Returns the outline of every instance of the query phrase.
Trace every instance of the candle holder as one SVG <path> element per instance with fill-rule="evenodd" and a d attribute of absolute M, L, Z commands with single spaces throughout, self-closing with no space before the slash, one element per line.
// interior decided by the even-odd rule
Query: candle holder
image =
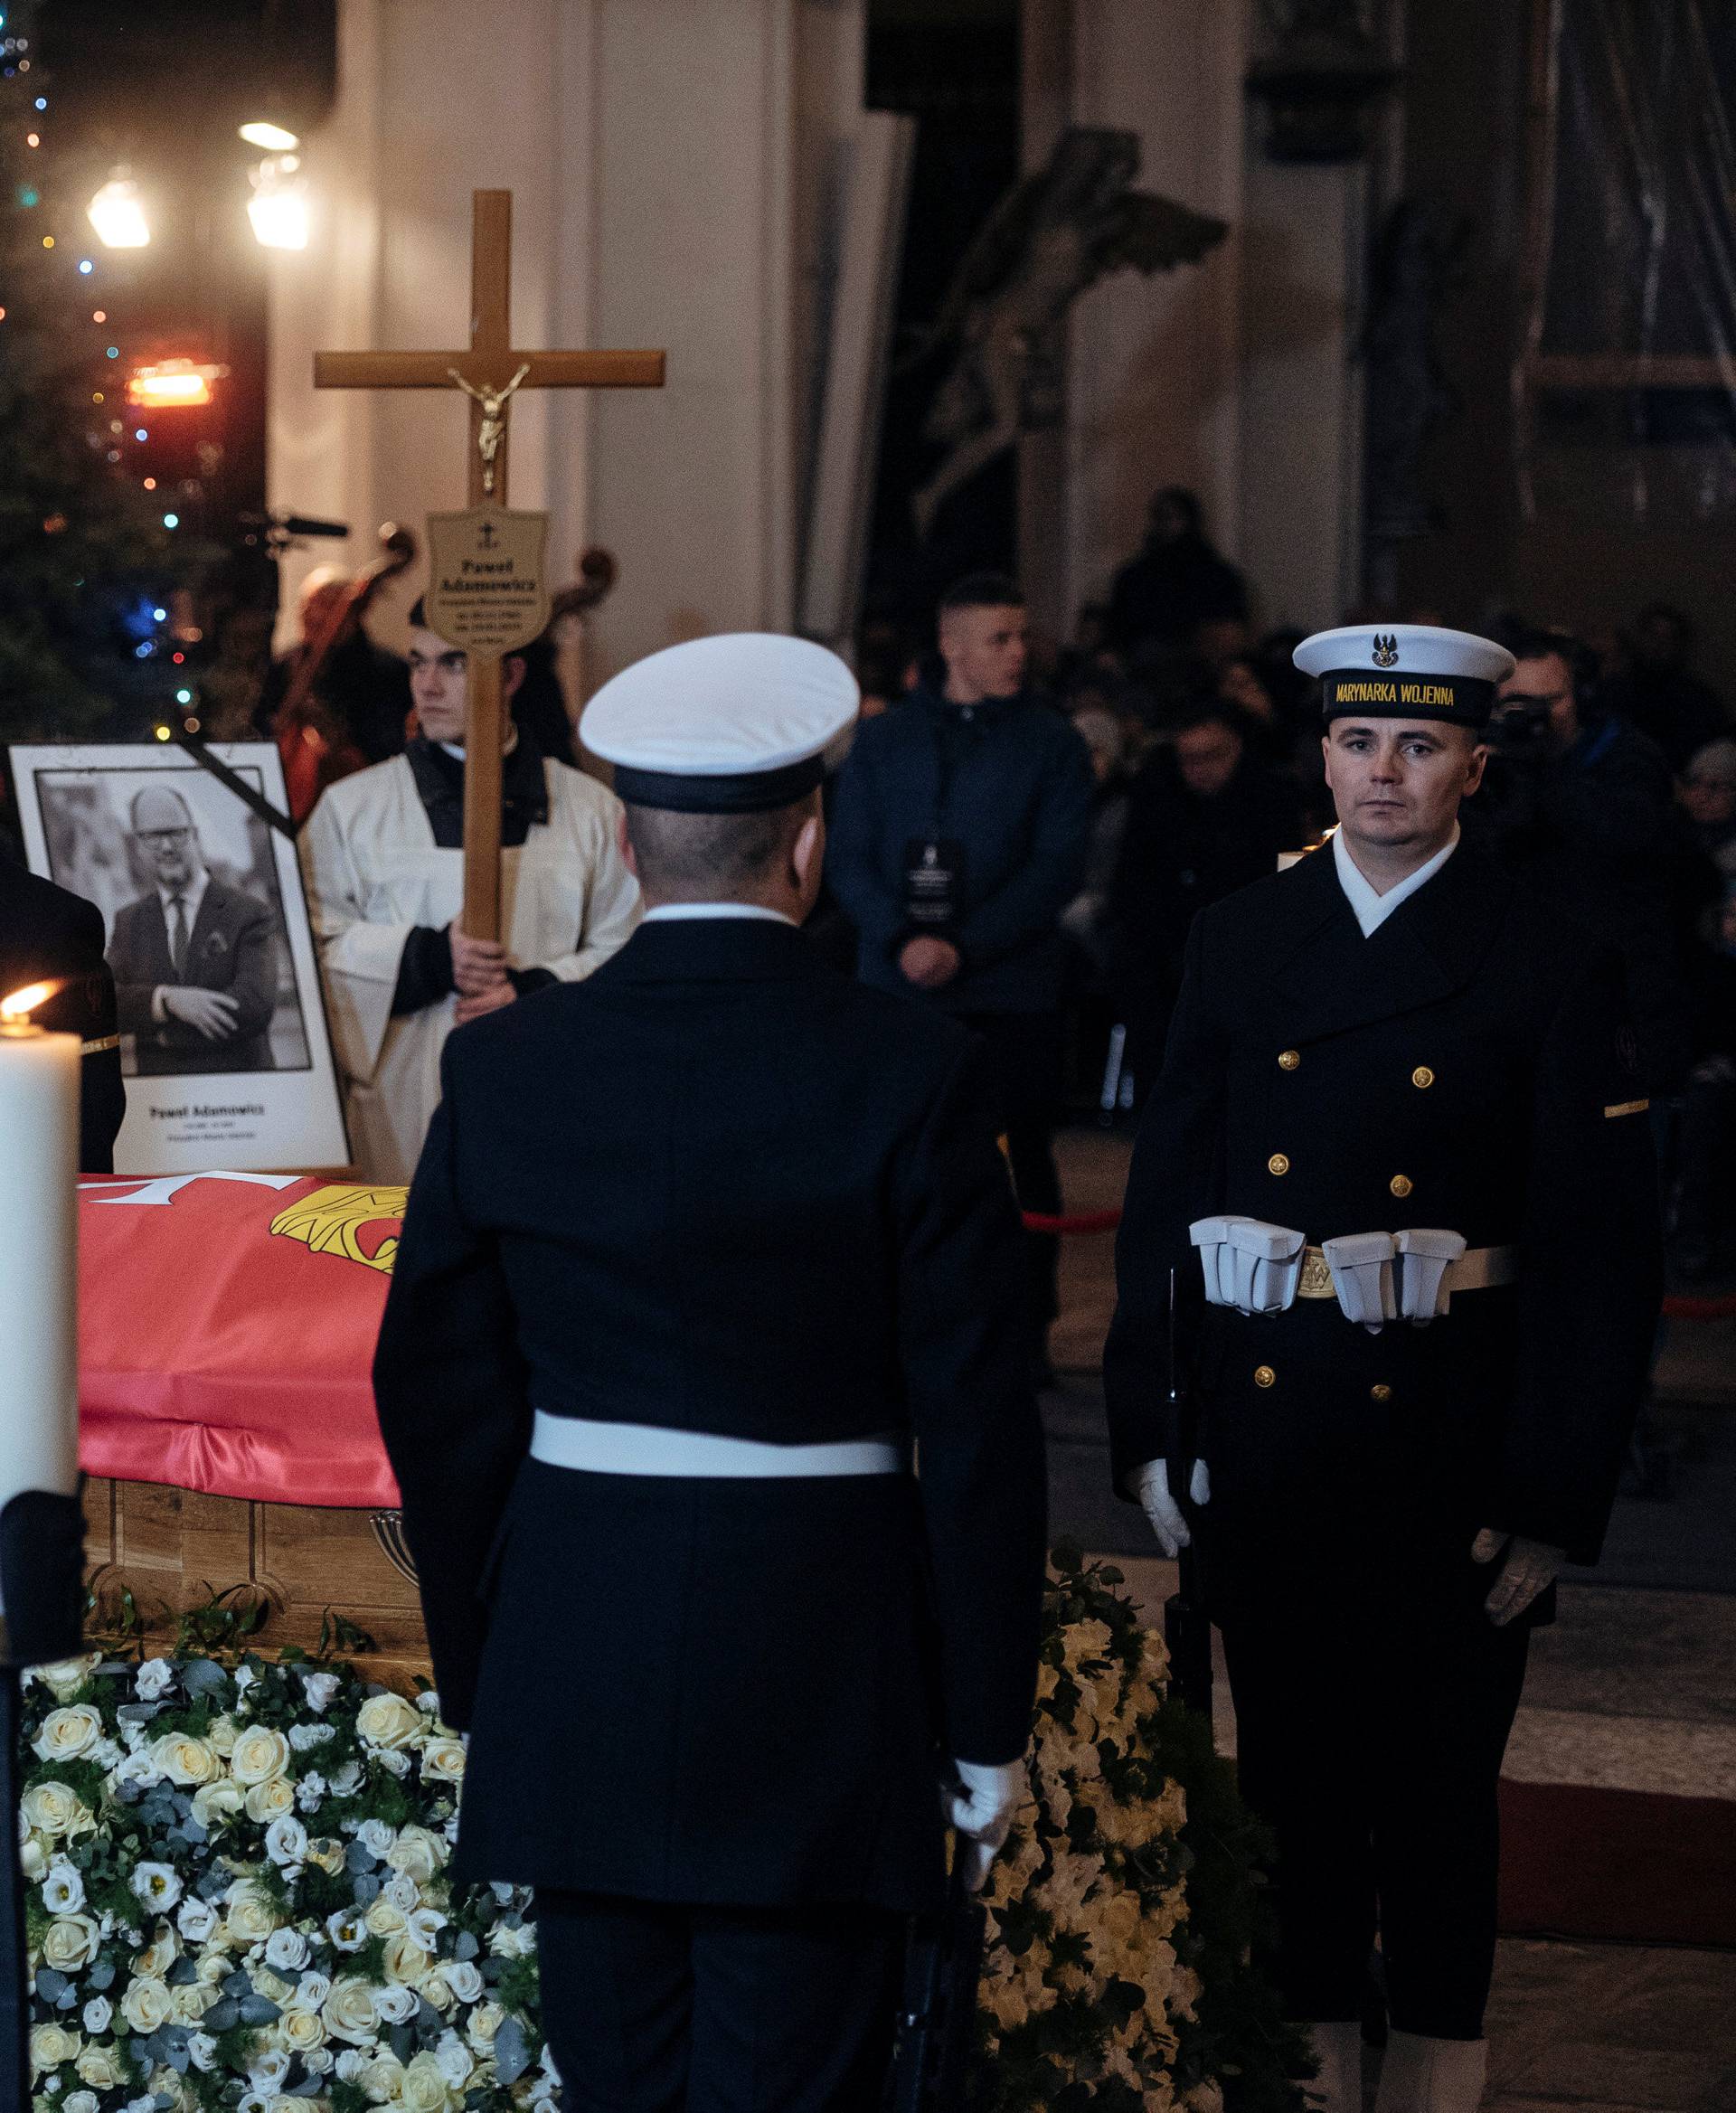
<path fill-rule="evenodd" d="M 30 2104 L 31 1987 L 24 1920 L 24 1882 L 20 1863 L 16 1818 L 21 1798 L 22 1671 L 27 1666 L 74 1656 L 82 1646 L 84 1523 L 80 1498 L 36 1489 L 18 1493 L 0 1509 L 0 1812 L 7 1835 L 0 1853 L 0 2103 L 24 2107 Z M 8 2068 L 14 2078 L 10 2089 L 4 2082 Z"/>

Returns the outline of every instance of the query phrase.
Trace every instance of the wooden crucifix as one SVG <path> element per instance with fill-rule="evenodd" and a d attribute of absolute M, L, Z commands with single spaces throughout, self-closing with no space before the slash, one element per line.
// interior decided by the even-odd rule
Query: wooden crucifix
<path fill-rule="evenodd" d="M 458 387 L 469 397 L 468 505 L 505 508 L 507 495 L 509 422 L 512 400 L 521 388 L 660 387 L 665 378 L 665 354 L 660 350 L 521 352 L 512 347 L 510 316 L 511 192 L 483 189 L 473 193 L 471 336 L 467 351 L 316 353 L 313 377 L 316 388 L 414 389 Z M 501 661 L 495 655 L 469 653 L 464 810 L 464 931 L 472 938 L 500 939 L 500 854 L 503 743 Z"/>

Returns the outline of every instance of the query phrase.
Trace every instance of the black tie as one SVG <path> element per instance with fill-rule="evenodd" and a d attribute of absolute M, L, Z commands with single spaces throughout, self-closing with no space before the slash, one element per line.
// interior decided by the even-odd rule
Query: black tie
<path fill-rule="evenodd" d="M 184 981 L 189 936 L 184 896 L 176 895 L 170 900 L 174 916 L 170 938 L 170 948 L 174 972 L 177 984 Z"/>

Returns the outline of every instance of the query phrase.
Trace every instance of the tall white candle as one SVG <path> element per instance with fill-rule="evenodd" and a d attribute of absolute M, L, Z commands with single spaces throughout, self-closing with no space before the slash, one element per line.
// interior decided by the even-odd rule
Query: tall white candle
<path fill-rule="evenodd" d="M 0 1018 L 0 1177 L 6 1204 L 0 1215 L 0 1507 L 25 1489 L 74 1495 L 78 1473 L 77 1226 L 80 1052 L 80 1038 Z"/>

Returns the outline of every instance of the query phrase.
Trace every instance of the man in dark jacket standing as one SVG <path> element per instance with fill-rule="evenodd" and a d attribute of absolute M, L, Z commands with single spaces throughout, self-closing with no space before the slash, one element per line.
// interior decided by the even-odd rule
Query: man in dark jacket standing
<path fill-rule="evenodd" d="M 1187 936 L 1196 914 L 1214 901 L 1277 871 L 1280 854 L 1299 850 L 1304 838 L 1297 788 L 1250 753 L 1242 718 L 1235 707 L 1209 695 L 1193 701 L 1170 724 L 1170 742 L 1147 760 L 1133 781 L 1109 911 L 1112 986 L 1128 1033 L 1126 1061 L 1139 1100 L 1147 1091 L 1161 1059 L 1169 1013 L 1179 987 Z"/>
<path fill-rule="evenodd" d="M 1524 1676 L 1529 1627 L 1552 1612 L 1555 1572 L 1598 1556 L 1646 1376 L 1660 1288 L 1656 1171 L 1615 951 L 1540 903 L 1457 820 L 1484 767 L 1483 731 L 1512 656 L 1486 640 L 1427 626 L 1322 633 L 1296 650 L 1326 694 L 1327 774 L 1342 825 L 1330 847 L 1207 910 L 1194 921 L 1167 1054 L 1137 1137 L 1118 1254 L 1118 1300 L 1104 1371 L 1117 1486 L 1141 1503 L 1168 1552 L 1198 1541 L 1207 1601 L 1225 1640 L 1244 1792 L 1278 1835 L 1278 1976 L 1294 2016 L 1314 2027 L 1326 2113 L 1361 2113 L 1360 2018 L 1366 1960 L 1379 1927 L 1391 2023 L 1376 2113 L 1477 2113 L 1486 2069 L 1482 2026 L 1495 1946 L 1496 1781 Z M 1173 1338 L 1197 1408 L 1197 1427 L 1181 1429 L 1165 1405 Z"/>
<path fill-rule="evenodd" d="M 1028 627 L 1021 592 L 1005 576 L 985 573 L 963 579 L 942 598 L 938 632 L 943 679 L 919 686 L 900 708 L 863 723 L 839 780 L 828 873 L 834 891 L 859 931 L 858 975 L 871 986 L 920 996 L 975 1031 L 986 1044 L 987 1071 L 1024 1209 L 1053 1214 L 1061 1203 L 1052 1144 L 1061 1101 L 1067 947 L 1058 922 L 1084 873 L 1095 787 L 1087 748 L 1070 724 L 1024 689 Z M 1031 1237 L 1029 1325 L 1033 1362 L 1042 1369 L 1055 1305 L 1055 1241 Z"/>
<path fill-rule="evenodd" d="M 823 755 L 855 716 L 855 684 L 835 656 L 803 640 L 737 635 L 670 647 L 614 677 L 587 708 L 586 746 L 612 763 L 646 915 L 628 944 L 582 983 L 559 983 L 455 1031 L 442 1052 L 444 1092 L 411 1190 L 373 1373 L 381 1424 L 401 1492 L 445 1716 L 472 1734 L 455 1871 L 536 1887 L 543 2022 L 572 2106 L 638 2113 L 751 2107 L 755 2113 L 880 2113 L 905 1917 L 942 1899 L 942 1775 L 967 1873 L 978 1884 L 1028 1786 L 1023 1765 L 1036 1675 L 1044 1502 L 1042 1433 L 1018 1342 L 1018 1225 L 970 1039 L 952 1023 L 836 975 L 798 931 L 820 883 Z"/>

